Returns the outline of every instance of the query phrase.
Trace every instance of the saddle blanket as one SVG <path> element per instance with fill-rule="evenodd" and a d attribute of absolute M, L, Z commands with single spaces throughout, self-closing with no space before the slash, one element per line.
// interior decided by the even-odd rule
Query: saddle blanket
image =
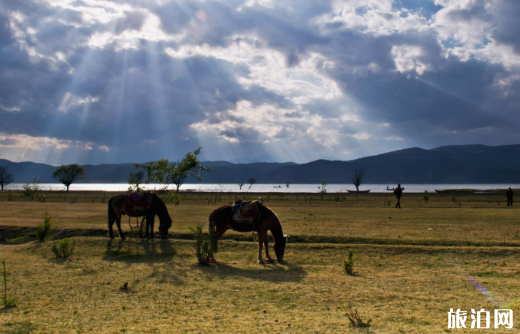
<path fill-rule="evenodd" d="M 234 204 L 232 208 L 233 214 L 233 220 L 238 221 L 242 221 L 253 222 L 258 216 L 260 211 L 260 207 L 261 201 L 257 200 L 245 202 L 246 201 L 239 200 Z"/>
<path fill-rule="evenodd" d="M 125 204 L 126 209 L 129 209 L 135 211 L 143 211 L 149 208 L 151 204 L 152 200 L 152 193 L 149 191 L 145 191 L 140 193 L 135 192 L 131 192 L 129 195 L 127 200 Z"/>

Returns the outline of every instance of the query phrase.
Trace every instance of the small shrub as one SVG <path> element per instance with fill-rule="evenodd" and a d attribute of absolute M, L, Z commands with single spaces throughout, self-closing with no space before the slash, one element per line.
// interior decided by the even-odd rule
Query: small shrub
<path fill-rule="evenodd" d="M 3 267 L 2 275 L 3 287 L 4 285 L 2 300 L 2 304 L 6 307 L 16 307 L 18 303 L 18 300 L 8 294 L 8 288 L 7 286 L 8 282 L 8 278 L 10 274 L 7 270 L 6 267 L 6 260 L 2 260 L 1 262 Z"/>
<path fill-rule="evenodd" d="M 322 184 L 320 188 L 320 186 L 318 186 L 320 198 L 320 200 L 323 200 L 324 196 L 325 195 L 327 191 L 326 186 L 327 188 L 328 183 L 326 179 L 323 179 L 321 183 Z"/>
<path fill-rule="evenodd" d="M 170 192 L 169 194 L 169 198 L 170 202 L 174 203 L 175 205 L 179 205 L 181 201 L 181 197 L 176 193 Z"/>
<path fill-rule="evenodd" d="M 387 206 L 390 207 L 391 206 L 391 202 L 393 201 L 389 200 L 387 202 Z"/>
<path fill-rule="evenodd" d="M 103 197 L 101 199 L 101 203 L 104 203 L 102 204 L 106 203 L 106 193 L 103 193 Z"/>
<path fill-rule="evenodd" d="M 196 252 L 196 256 L 199 264 L 204 264 L 208 258 L 213 258 L 214 254 L 213 255 L 213 250 L 211 246 L 213 237 L 207 234 L 202 232 L 203 225 L 198 225 L 194 227 L 190 227 L 189 229 L 193 234 L 194 238 L 196 242 L 195 246 Z"/>
<path fill-rule="evenodd" d="M 11 192 L 12 191 L 8 191 L 8 201 L 14 201 L 14 198 Z"/>
<path fill-rule="evenodd" d="M 36 229 L 36 236 L 39 241 L 44 242 L 53 230 L 54 228 L 52 227 L 51 216 L 46 211 L 43 224 L 37 226 Z"/>
<path fill-rule="evenodd" d="M 452 198 L 453 203 L 456 203 L 456 198 L 454 195 Z"/>
<path fill-rule="evenodd" d="M 42 203 L 45 203 L 46 201 L 46 194 L 41 195 L 43 196 L 38 196 L 38 201 Z"/>
<path fill-rule="evenodd" d="M 427 190 L 425 190 L 424 193 L 423 198 L 426 203 L 427 203 L 429 199 L 429 195 Z"/>
<path fill-rule="evenodd" d="M 37 195 L 40 190 L 40 182 L 38 178 L 36 177 L 35 176 L 32 183 L 28 182 L 23 186 L 24 192 L 24 196 L 31 197 L 31 199 L 34 199 L 34 196 L 36 193 Z"/>
<path fill-rule="evenodd" d="M 349 307 L 346 314 L 353 327 L 370 327 L 371 319 L 365 322 L 359 315 L 357 311 L 358 310 L 353 309 Z"/>
<path fill-rule="evenodd" d="M 73 254 L 76 243 L 76 240 L 73 238 L 65 238 L 58 241 L 51 246 L 51 250 L 55 255 L 58 258 L 68 258 Z"/>
<path fill-rule="evenodd" d="M 344 260 L 343 267 L 343 271 L 349 275 L 353 275 L 354 273 L 354 263 L 353 254 L 357 251 L 349 248 L 347 258 L 348 256 L 348 258 Z"/>

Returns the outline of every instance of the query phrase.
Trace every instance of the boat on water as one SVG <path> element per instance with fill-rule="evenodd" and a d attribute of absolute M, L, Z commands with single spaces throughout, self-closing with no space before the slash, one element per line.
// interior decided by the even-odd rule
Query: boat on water
<path fill-rule="evenodd" d="M 370 192 L 370 188 L 369 190 L 360 190 L 359 192 L 355 190 L 348 190 L 347 188 L 347 192 L 350 193 L 368 193 Z"/>

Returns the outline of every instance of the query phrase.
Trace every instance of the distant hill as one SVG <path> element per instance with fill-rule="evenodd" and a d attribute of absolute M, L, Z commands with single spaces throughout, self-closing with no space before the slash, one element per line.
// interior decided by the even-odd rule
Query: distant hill
<path fill-rule="evenodd" d="M 520 145 L 491 146 L 479 145 L 460 145 L 458 146 L 445 146 L 427 150 L 419 148 L 411 148 L 348 161 L 340 161 L 318 160 L 304 164 L 263 162 L 238 164 L 222 161 L 211 161 L 201 162 L 205 166 L 212 167 L 214 171 L 202 173 L 204 183 L 247 183 L 248 178 L 255 177 L 258 183 L 268 183 L 283 184 L 287 182 L 305 184 L 319 184 L 324 178 L 331 184 L 350 184 L 352 174 L 355 169 L 366 169 L 365 184 L 392 184 L 401 183 L 405 184 L 438 183 L 453 184 L 476 183 L 520 183 Z M 131 163 L 122 164 L 84 165 L 88 175 L 81 183 L 126 183 L 128 178 L 128 170 L 135 170 Z M 7 166 L 15 178 L 15 182 L 29 182 L 36 176 L 44 183 L 53 183 L 52 173 L 57 167 L 48 165 L 29 162 L 16 163 L 0 159 L 0 166 Z M 197 179 L 188 179 L 185 183 L 198 183 Z"/>

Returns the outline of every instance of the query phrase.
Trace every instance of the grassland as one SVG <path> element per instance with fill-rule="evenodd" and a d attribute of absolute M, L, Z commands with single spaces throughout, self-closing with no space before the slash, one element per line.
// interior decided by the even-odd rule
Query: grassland
<path fill-rule="evenodd" d="M 291 236 L 283 263 L 260 265 L 255 262 L 257 247 L 254 234 L 227 233 L 221 243 L 217 258 L 221 263 L 204 266 L 196 264 L 194 245 L 188 227 L 206 223 L 209 213 L 219 205 L 231 203 L 237 194 L 217 193 L 183 193 L 180 205 L 167 204 L 173 223 L 168 240 L 108 239 L 106 235 L 107 200 L 113 194 L 98 192 L 56 192 L 25 197 L 22 192 L 2 192 L 0 196 L 0 233 L 8 239 L 0 244 L 0 259 L 6 259 L 10 275 L 9 288 L 18 298 L 18 307 L 0 309 L 0 333 L 208 333 L 212 332 L 261 333 L 425 333 L 465 332 L 446 329 L 449 308 L 470 310 L 512 308 L 517 316 L 520 299 L 520 212 L 517 207 L 506 207 L 504 195 L 462 194 L 430 194 L 427 203 L 422 194 L 404 194 L 401 209 L 394 209 L 395 199 L 391 194 L 327 194 L 322 200 L 318 194 L 262 194 L 264 204 L 273 209 L 281 219 L 285 232 Z M 75 254 L 68 260 L 57 260 L 49 249 L 54 240 L 73 235 L 78 241 Z M 51 239 L 43 243 L 34 240 L 35 226 L 42 223 L 45 212 L 49 213 L 56 229 Z M 345 313 L 350 305 L 364 318 L 372 320 L 372 326 L 365 329 L 352 328 Z M 351 276 L 341 272 L 348 248 L 355 248 L 355 275 Z M 520 326 L 515 318 L 514 329 L 471 330 L 472 333 L 512 333 Z M 471 276 L 490 292 L 484 295 L 469 282 Z M 124 231 L 130 231 L 126 218 L 123 223 Z M 246 194 L 247 199 L 257 198 L 259 194 Z M 129 289 L 120 289 L 126 281 Z M 167 193 L 162 196 L 169 203 Z"/>

